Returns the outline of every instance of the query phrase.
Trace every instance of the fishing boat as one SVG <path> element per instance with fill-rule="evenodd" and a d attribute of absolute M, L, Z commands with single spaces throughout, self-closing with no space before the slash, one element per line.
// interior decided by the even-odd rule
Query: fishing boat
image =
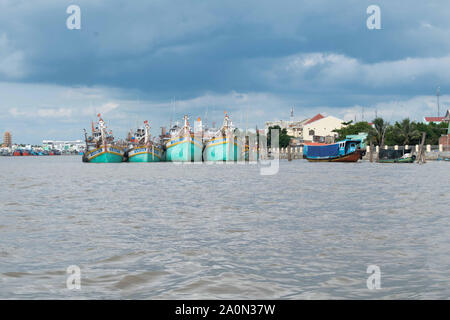
<path fill-rule="evenodd" d="M 125 148 L 114 141 L 114 138 L 111 131 L 107 133 L 107 127 L 100 114 L 98 114 L 98 126 L 94 128 L 94 126 L 92 123 L 92 135 L 88 137 L 86 131 L 85 132 L 86 151 L 82 158 L 83 162 L 102 163 L 118 163 L 124 161 Z"/>
<path fill-rule="evenodd" d="M 337 143 L 324 145 L 305 145 L 303 150 L 304 156 L 308 161 L 313 162 L 357 162 L 360 158 L 360 150 L 359 146 L 360 140 L 354 140 L 346 139 L 338 142 Z"/>
<path fill-rule="evenodd" d="M 205 149 L 204 153 L 205 161 L 240 161 L 242 158 L 242 143 L 235 134 L 235 129 L 232 124 L 231 120 L 227 114 L 225 115 L 222 127 L 207 141 L 205 145 Z"/>
<path fill-rule="evenodd" d="M 201 162 L 202 160 L 202 153 L 203 147 L 202 142 L 202 138 L 195 135 L 188 121 L 188 117 L 186 114 L 184 117 L 184 123 L 183 127 L 179 127 L 176 123 L 169 131 L 169 137 L 167 141 L 165 141 L 166 151 L 166 161 L 177 162 L 192 162 L 190 161 Z"/>
<path fill-rule="evenodd" d="M 412 154 L 412 149 L 391 150 L 387 149 L 380 149 L 379 152 L 379 158 L 376 162 L 383 163 L 412 163 L 416 160 L 416 156 Z"/>
<path fill-rule="evenodd" d="M 143 128 L 139 128 L 135 131 L 133 135 L 130 134 L 128 141 L 130 145 L 127 152 L 127 157 L 129 162 L 159 162 L 164 160 L 164 152 L 163 148 L 160 144 L 156 142 L 151 140 L 150 130 L 150 126 L 147 120 L 145 120 Z"/>

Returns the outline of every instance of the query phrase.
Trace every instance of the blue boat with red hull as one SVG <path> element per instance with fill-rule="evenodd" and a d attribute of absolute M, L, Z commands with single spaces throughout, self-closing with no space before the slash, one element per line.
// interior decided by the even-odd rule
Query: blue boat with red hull
<path fill-rule="evenodd" d="M 361 157 L 361 151 L 359 147 L 361 141 L 357 140 L 352 140 L 346 139 L 333 144 L 325 145 L 305 145 L 303 153 L 304 153 L 304 158 L 311 162 L 357 162 Z"/>

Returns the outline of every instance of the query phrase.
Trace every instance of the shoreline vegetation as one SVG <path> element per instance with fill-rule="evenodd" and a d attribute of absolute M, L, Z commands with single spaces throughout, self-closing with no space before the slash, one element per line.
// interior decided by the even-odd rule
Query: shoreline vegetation
<path fill-rule="evenodd" d="M 380 117 L 379 117 L 370 122 L 365 121 L 353 122 L 353 120 L 347 122 L 343 122 L 344 128 L 331 130 L 337 134 L 335 141 L 343 140 L 350 135 L 357 135 L 361 133 L 367 133 L 367 146 L 371 143 L 379 146 L 412 145 L 421 144 L 422 133 L 426 133 L 424 145 L 439 145 L 439 138 L 447 133 L 449 125 L 445 122 L 437 123 L 434 122 L 426 123 L 412 121 L 408 118 L 395 122 L 392 124 Z M 279 138 L 279 148 L 287 148 L 295 137 L 287 134 L 287 130 L 276 125 L 268 128 L 269 133 L 267 139 L 270 148 L 270 131 L 276 129 L 280 129 Z"/>
<path fill-rule="evenodd" d="M 432 122 L 426 123 L 410 121 L 409 117 L 391 124 L 380 117 L 375 119 L 371 123 L 364 121 L 353 123 L 353 121 L 347 122 L 344 128 L 332 130 L 338 134 L 337 140 L 344 139 L 348 135 L 355 135 L 363 132 L 368 134 L 367 141 L 369 145 L 371 143 L 382 146 L 387 145 L 391 146 L 398 145 L 415 145 L 421 143 L 422 133 L 426 133 L 425 144 L 428 145 L 439 145 L 439 138 L 447 133 L 448 128 L 448 124 L 444 122 L 438 123 Z"/>

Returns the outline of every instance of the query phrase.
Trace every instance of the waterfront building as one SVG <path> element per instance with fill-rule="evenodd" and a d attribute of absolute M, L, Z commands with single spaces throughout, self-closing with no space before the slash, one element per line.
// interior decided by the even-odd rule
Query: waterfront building
<path fill-rule="evenodd" d="M 332 116 L 325 116 L 319 113 L 313 117 L 298 121 L 293 120 L 293 111 L 291 111 L 291 120 L 289 121 L 282 120 L 265 122 L 265 132 L 268 133 L 268 128 L 278 125 L 282 129 L 286 129 L 288 135 L 294 137 L 294 144 L 301 144 L 305 142 L 333 143 L 337 135 L 333 130 L 340 129 L 343 125 L 343 120 Z"/>
<path fill-rule="evenodd" d="M 287 130 L 287 134 L 296 138 L 301 136 L 302 134 L 302 128 L 303 124 L 307 119 L 306 120 L 300 121 L 288 121 L 284 120 L 270 121 L 265 122 L 265 128 L 264 130 L 267 135 L 269 127 L 279 126 L 281 129 L 285 129 Z"/>
<path fill-rule="evenodd" d="M 426 117 L 424 118 L 425 122 L 429 123 L 433 122 L 438 123 L 444 122 L 445 123 L 450 123 L 450 109 L 448 109 L 445 115 L 445 116 L 430 117 Z"/>
<path fill-rule="evenodd" d="M 3 147 L 7 148 L 11 148 L 12 144 L 12 137 L 11 133 L 7 131 L 7 132 L 4 133 L 3 143 Z"/>
<path fill-rule="evenodd" d="M 57 150 L 62 152 L 63 151 L 77 151 L 79 152 L 84 150 L 85 148 L 85 142 L 81 140 L 67 141 L 47 140 L 43 140 L 43 146 L 44 150 Z"/>
<path fill-rule="evenodd" d="M 331 143 L 337 137 L 337 133 L 332 130 L 343 128 L 343 120 L 332 116 L 325 116 L 325 117 L 319 114 L 312 118 L 303 125 L 303 131 L 302 138 L 303 142 L 320 142 Z"/>
<path fill-rule="evenodd" d="M 307 118 L 303 120 L 295 120 L 294 117 L 294 110 L 292 107 L 290 116 L 290 120 L 285 120 L 267 121 L 265 122 L 265 126 L 264 131 L 266 135 L 268 132 L 269 127 L 279 126 L 281 129 L 285 129 L 287 130 L 287 134 L 295 138 L 301 138 L 303 133 L 303 125 L 311 119 Z"/>
<path fill-rule="evenodd" d="M 439 138 L 439 145 L 442 145 L 443 151 L 450 151 L 450 133 L 443 135 Z"/>

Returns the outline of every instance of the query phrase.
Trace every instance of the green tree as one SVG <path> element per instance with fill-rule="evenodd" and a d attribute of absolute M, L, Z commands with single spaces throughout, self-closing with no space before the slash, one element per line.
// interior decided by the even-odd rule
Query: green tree
<path fill-rule="evenodd" d="M 436 145 L 439 143 L 439 139 L 442 135 L 446 133 L 448 125 L 447 123 L 441 123 L 437 124 L 437 123 L 432 122 L 428 124 L 424 123 L 418 123 L 416 124 L 416 128 L 420 133 L 424 132 L 426 133 L 426 137 L 425 144 Z M 421 143 L 420 142 L 420 138 L 414 143 L 415 144 Z"/>
<path fill-rule="evenodd" d="M 332 131 L 338 133 L 338 140 L 342 140 L 346 138 L 347 135 L 356 135 L 360 133 L 367 133 L 369 138 L 369 136 L 373 136 L 375 133 L 373 127 L 367 122 L 358 122 L 352 125 L 352 121 L 348 121 L 350 122 L 344 122 L 341 124 L 345 125 L 341 128 Z"/>
<path fill-rule="evenodd" d="M 384 121 L 384 119 L 379 117 L 373 120 L 375 130 L 370 133 L 372 134 L 368 136 L 369 140 L 375 143 L 380 146 L 384 146 L 385 142 L 386 134 L 387 131 L 390 126 L 388 122 Z"/>
<path fill-rule="evenodd" d="M 287 129 L 281 129 L 281 127 L 277 125 L 276 125 L 268 128 L 268 132 L 267 141 L 268 146 L 271 147 L 271 130 L 276 129 L 280 130 L 279 133 L 279 147 L 284 148 L 285 148 L 290 145 L 290 141 L 293 137 L 288 135 L 287 133 Z"/>
<path fill-rule="evenodd" d="M 401 145 L 409 145 L 417 142 L 420 137 L 421 137 L 421 133 L 417 129 L 417 125 L 415 122 L 411 122 L 409 118 L 405 118 L 400 122 L 395 122 L 394 126 L 391 128 L 390 132 L 392 135 L 392 139 L 394 144 Z"/>

